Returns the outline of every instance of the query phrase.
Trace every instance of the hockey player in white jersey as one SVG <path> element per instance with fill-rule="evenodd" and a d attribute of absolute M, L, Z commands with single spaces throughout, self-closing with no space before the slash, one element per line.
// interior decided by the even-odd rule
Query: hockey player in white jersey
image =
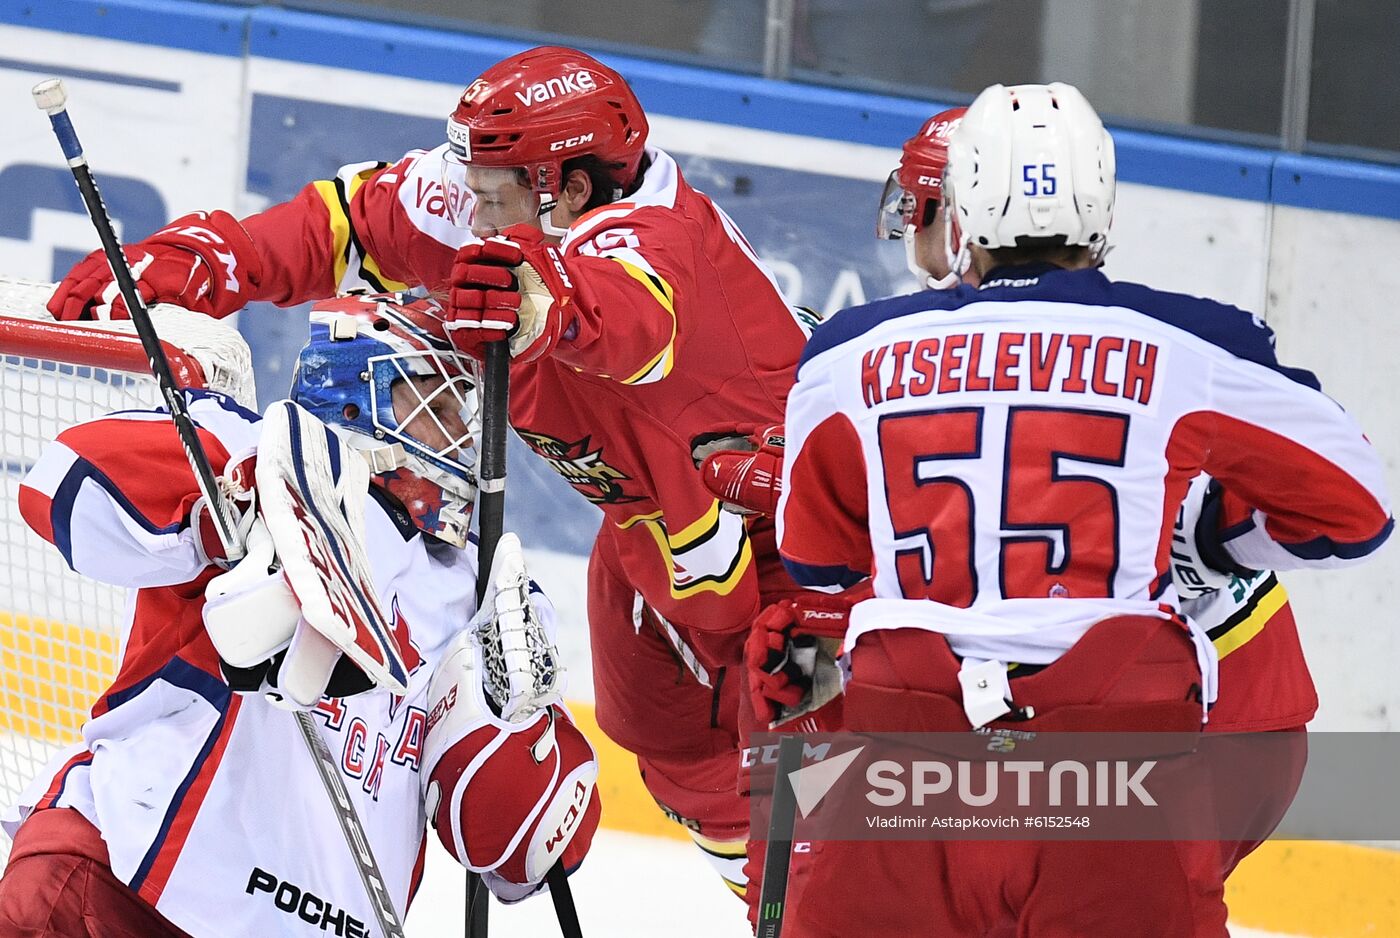
<path fill-rule="evenodd" d="M 1099 272 L 1115 195 L 1113 143 L 1093 110 L 1073 87 L 1052 85 L 990 88 L 978 97 L 951 138 L 943 195 L 955 242 L 980 284 L 889 299 L 844 311 L 819 328 L 805 351 L 787 407 L 787 456 L 779 514 L 780 550 L 794 578 L 812 587 L 837 587 L 870 575 L 875 598 L 855 606 L 845 638 L 849 664 L 844 720 L 852 731 L 963 731 L 986 726 L 1027 731 L 1196 731 L 1215 692 L 1218 656 L 1200 626 L 1179 616 L 1171 572 L 1173 520 L 1193 477 L 1208 471 L 1236 498 L 1210 500 L 1192 531 L 1197 564 L 1224 574 L 1353 563 L 1377 550 L 1394 527 L 1380 461 L 1354 422 L 1322 393 L 1311 373 L 1279 365 L 1267 326 L 1235 307 L 1110 280 Z M 963 843 L 832 842 L 815 855 L 783 930 L 795 938 L 877 932 L 903 935 L 1224 936 L 1220 854 L 1213 843 Z M 980 678 L 960 684 L 960 671 L 973 666 Z"/>
<path fill-rule="evenodd" d="M 1202 475 L 1193 480 L 1175 520 L 1169 568 L 1184 613 L 1209 635 L 1219 662 L 1219 690 L 1205 730 L 1215 733 L 1287 731 L 1298 736 L 1290 748 L 1291 764 L 1281 766 L 1276 784 L 1253 790 L 1260 834 L 1275 827 L 1296 794 L 1306 756 L 1305 726 L 1316 713 L 1318 701 L 1286 589 L 1270 569 L 1245 578 L 1209 568 L 1196 549 L 1195 531 L 1204 510 L 1234 514 L 1242 510 L 1235 497 Z M 968 256 L 955 245 L 941 194 L 950 138 L 967 109 L 953 108 L 933 114 L 903 146 L 899 165 L 891 171 L 877 207 L 876 238 L 903 243 L 908 267 L 922 288 L 948 289 L 961 284 L 976 288 L 981 281 Z M 822 636 L 844 637 L 845 622 L 836 616 L 864 597 L 863 589 L 839 594 L 813 593 L 804 601 L 788 600 L 761 616 L 750 642 L 750 683 L 755 690 L 754 710 L 761 715 L 813 707 L 815 675 L 792 667 L 794 646 Z M 768 427 L 751 434 L 738 429 L 711 448 L 700 466 L 704 483 L 733 510 L 774 515 L 781 488 L 785 434 L 782 427 Z M 1226 876 L 1261 840 L 1221 840 L 1222 869 Z M 825 615 L 805 616 L 809 609 Z"/>
<path fill-rule="evenodd" d="M 275 403 L 262 420 L 218 393 L 185 391 L 210 461 L 238 506 L 249 555 L 227 565 L 168 414 L 124 411 L 67 430 L 45 450 L 20 489 L 24 519 L 81 574 L 134 588 L 116 678 L 95 703 L 79 743 L 55 760 L 3 819 L 15 843 L 0 889 L 0 934 L 21 938 L 377 935 L 376 917 L 288 706 L 308 707 L 340 770 L 398 913 L 405 911 L 421 878 L 428 821 L 447 850 L 508 902 L 531 895 L 557 860 L 574 869 L 588 848 L 599 815 L 594 752 L 562 708 L 551 605 L 527 579 L 517 539 L 503 536 L 486 600 L 477 608 L 475 546 L 467 536 L 475 490 L 473 438 L 478 424 L 475 367 L 450 348 L 433 304 L 392 295 L 325 301 L 312 312 L 311 340 L 299 356 L 292 400 Z M 318 602 L 359 631 L 342 654 L 324 641 L 313 610 Z M 292 575 L 296 560 L 353 571 L 324 589 Z M 349 533 L 323 542 L 299 532 L 322 523 Z"/>

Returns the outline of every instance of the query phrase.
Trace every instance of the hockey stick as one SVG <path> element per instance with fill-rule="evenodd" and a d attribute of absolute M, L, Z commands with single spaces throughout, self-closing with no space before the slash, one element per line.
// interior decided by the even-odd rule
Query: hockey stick
<path fill-rule="evenodd" d="M 771 811 L 760 899 L 756 938 L 780 938 L 783 923 L 796 811 L 796 798 L 791 775 L 801 767 L 803 745 L 801 736 L 787 735 L 780 738 L 771 804 Z"/>
<path fill-rule="evenodd" d="M 60 80 L 50 78 L 31 89 L 37 106 L 47 114 L 65 156 L 147 357 L 154 377 L 171 416 L 200 490 L 210 507 L 220 541 L 231 561 L 242 557 L 245 552 L 229 508 L 189 414 L 184 395 L 176 383 L 148 311 L 135 286 L 134 279 L 66 109 L 66 93 Z M 296 711 L 295 718 L 351 852 L 384 938 L 405 938 L 385 882 L 374 859 L 370 845 L 333 758 L 308 711 Z"/>
<path fill-rule="evenodd" d="M 506 447 L 508 419 L 510 353 L 507 339 L 487 344 L 484 364 L 482 416 L 482 436 L 478 477 L 478 568 L 477 597 L 478 605 L 485 600 L 492 563 L 497 546 L 504 529 L 504 502 L 506 475 Z M 486 938 L 489 926 L 489 892 L 478 872 L 467 871 L 465 938 Z"/>
<path fill-rule="evenodd" d="M 242 558 L 243 550 L 228 505 L 223 497 L 186 408 L 184 398 L 175 381 L 157 334 L 137 290 L 129 267 L 66 110 L 66 92 L 60 80 L 50 79 L 35 85 L 32 92 L 37 106 L 47 113 L 97 233 L 117 284 L 130 311 L 132 320 L 195 476 L 200 492 L 208 502 L 219 540 L 230 561 Z"/>
<path fill-rule="evenodd" d="M 510 353 L 508 339 L 487 343 L 484 366 L 482 418 L 482 436 L 478 477 L 478 603 L 484 601 L 487 583 L 497 545 L 504 529 L 504 503 L 506 472 L 506 445 L 508 421 Z M 556 863 L 545 876 L 564 938 L 583 938 L 566 873 L 561 863 Z M 466 913 L 466 938 L 486 938 L 489 918 L 489 894 L 479 874 L 469 871 L 467 878 Z"/>

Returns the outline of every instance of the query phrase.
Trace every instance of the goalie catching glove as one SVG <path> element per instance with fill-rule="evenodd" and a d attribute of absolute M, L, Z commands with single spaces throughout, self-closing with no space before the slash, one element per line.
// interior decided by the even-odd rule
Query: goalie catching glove
<path fill-rule="evenodd" d="M 222 210 L 210 213 L 196 212 L 179 218 L 147 238 L 124 248 L 139 295 L 148 304 L 166 302 L 218 318 L 226 317 L 251 302 L 260 276 L 261 260 L 248 233 L 235 218 Z M 58 320 L 97 319 L 126 319 L 130 316 L 103 251 L 97 249 L 77 264 L 58 285 L 46 308 Z"/>
<path fill-rule="evenodd" d="M 425 808 L 442 844 L 459 863 L 478 873 L 500 901 L 516 902 L 541 889 L 547 872 L 560 861 L 570 873 L 583 861 L 600 818 L 600 800 L 595 790 L 598 769 L 594 750 L 563 709 L 559 688 L 558 654 L 532 601 L 518 538 L 506 533 L 498 544 L 489 592 L 471 626 L 456 639 L 436 669 L 430 687 L 423 779 Z"/>
<path fill-rule="evenodd" d="M 264 693 L 275 703 L 299 707 L 312 707 L 323 695 L 344 696 L 379 686 L 405 694 L 408 672 L 395 630 L 380 605 L 370 572 L 364 533 L 364 506 L 371 472 L 366 461 L 327 426 L 293 401 L 282 401 L 270 406 L 262 424 L 255 469 L 258 514 L 247 530 L 246 556 L 232 569 L 207 584 L 203 621 L 234 690 Z"/>
<path fill-rule="evenodd" d="M 549 353 L 573 323 L 572 297 L 574 289 L 558 247 L 544 242 L 541 232 L 522 224 L 507 228 L 508 237 L 497 237 L 463 246 L 454 260 L 447 306 L 449 336 L 457 350 L 483 360 L 487 343 L 508 338 L 513 359 L 531 362 Z"/>

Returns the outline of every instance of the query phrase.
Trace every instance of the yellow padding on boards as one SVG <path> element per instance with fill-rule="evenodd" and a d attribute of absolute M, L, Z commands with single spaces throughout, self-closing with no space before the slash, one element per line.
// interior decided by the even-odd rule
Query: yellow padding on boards
<path fill-rule="evenodd" d="M 1317 938 L 1387 938 L 1400 935 L 1400 851 L 1321 841 L 1273 841 L 1265 843 L 1241 863 L 1225 886 L 1232 923 L 1251 928 Z"/>
<path fill-rule="evenodd" d="M 664 814 L 646 789 L 641 779 L 636 757 L 609 739 L 597 726 L 593 703 L 569 702 L 568 707 L 578 727 L 593 745 L 599 760 L 600 772 L 597 786 L 602 799 L 601 825 L 610 829 L 690 841 L 687 831 Z"/>
<path fill-rule="evenodd" d="M 55 744 L 73 742 L 93 700 L 109 685 L 113 677 L 117 646 L 116 637 L 84 627 L 0 611 L 0 730 Z"/>

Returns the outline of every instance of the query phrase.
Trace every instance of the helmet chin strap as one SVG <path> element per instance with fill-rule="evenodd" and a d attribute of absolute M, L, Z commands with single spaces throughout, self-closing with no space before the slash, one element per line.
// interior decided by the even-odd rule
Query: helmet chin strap
<path fill-rule="evenodd" d="M 941 278 L 937 278 L 917 262 L 913 227 L 910 225 L 905 227 L 903 238 L 906 256 L 906 264 L 911 273 L 916 277 L 921 285 L 928 289 L 947 289 L 957 285 L 960 280 L 959 268 L 954 264 L 948 274 Z"/>
<path fill-rule="evenodd" d="M 551 196 L 547 193 L 540 193 L 540 208 L 538 216 L 543 233 L 551 237 L 562 239 L 567 235 L 568 228 L 554 225 L 552 217 L 553 210 L 559 205 L 559 198 Z"/>

